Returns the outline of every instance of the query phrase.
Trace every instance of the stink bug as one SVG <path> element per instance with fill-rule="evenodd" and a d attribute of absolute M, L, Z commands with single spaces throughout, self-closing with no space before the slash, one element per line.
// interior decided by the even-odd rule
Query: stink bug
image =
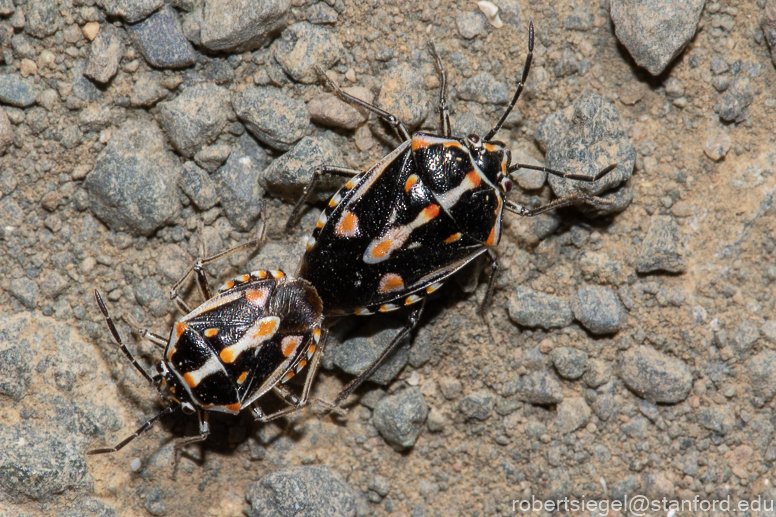
<path fill-rule="evenodd" d="M 187 414 L 197 413 L 199 420 L 199 435 L 178 439 L 175 445 L 175 465 L 183 445 L 204 440 L 209 435 L 208 412 L 214 411 L 235 415 L 250 406 L 256 420 L 265 422 L 299 410 L 308 404 L 310 389 L 325 345 L 325 331 L 321 329 L 322 303 L 313 286 L 306 280 L 287 276 L 281 271 L 258 271 L 242 275 L 223 285 L 215 295 L 211 295 L 203 269 L 205 265 L 225 256 L 256 245 L 261 238 L 198 261 L 171 290 L 171 297 L 184 316 L 172 327 L 168 339 L 144 330 L 141 334 L 165 351 L 152 376 L 137 362 L 124 344 L 99 294 L 95 289 L 96 300 L 114 340 L 133 365 L 157 390 L 161 398 L 170 405 L 145 423 L 133 434 L 114 447 L 92 450 L 86 454 L 98 454 L 116 452 L 149 428 L 159 418 L 179 410 Z M 206 301 L 192 311 L 176 292 L 192 272 Z M 271 390 L 289 406 L 270 414 L 264 414 L 257 401 Z M 301 398 L 283 384 L 309 364 Z M 316 401 L 328 407 L 333 407 L 322 401 Z"/>
<path fill-rule="evenodd" d="M 522 216 L 533 216 L 557 208 L 576 204 L 609 205 L 607 201 L 583 194 L 561 199 L 531 210 L 505 198 L 512 186 L 510 174 L 522 168 L 539 170 L 570 179 L 594 181 L 611 171 L 616 165 L 605 168 L 594 177 L 566 173 L 541 167 L 511 163 L 511 154 L 503 142 L 492 140 L 515 105 L 523 89 L 531 65 L 534 42 L 533 23 L 529 27 L 529 49 L 522 76 L 510 104 L 496 125 L 483 137 L 471 134 L 463 138 L 452 136 L 446 98 L 446 75 L 435 49 L 431 46 L 441 84 L 439 102 L 442 135 L 419 133 L 411 135 L 397 117 L 345 93 L 318 69 L 319 74 L 340 99 L 373 112 L 394 128 L 402 140 L 400 145 L 366 172 L 325 166 L 315 170 L 285 228 L 289 231 L 305 201 L 323 173 L 352 177 L 330 200 L 309 239 L 297 274 L 314 285 L 323 302 L 325 315 L 367 315 L 416 304 L 408 321 L 381 355 L 340 393 L 333 404 L 338 405 L 364 380 L 370 376 L 416 324 L 422 312 L 426 296 L 439 288 L 448 277 L 479 256 L 486 255 L 493 266 L 482 308 L 486 307 L 492 294 L 498 263 L 493 248 L 500 242 L 504 209 Z"/>

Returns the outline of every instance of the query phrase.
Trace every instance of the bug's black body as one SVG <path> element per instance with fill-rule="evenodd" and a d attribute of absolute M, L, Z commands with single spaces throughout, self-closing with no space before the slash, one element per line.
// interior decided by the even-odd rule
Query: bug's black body
<path fill-rule="evenodd" d="M 391 310 L 420 301 L 423 296 L 439 287 L 441 281 L 499 242 L 505 180 L 509 154 L 500 143 L 484 144 L 477 139 L 457 139 L 417 133 L 367 172 L 352 179 L 336 194 L 320 217 L 301 262 L 299 275 L 314 284 L 323 301 L 325 313 L 333 315 L 362 314 Z"/>
<path fill-rule="evenodd" d="M 482 307 L 486 306 L 492 293 L 498 263 L 493 249 L 500 241 L 504 208 L 521 216 L 532 216 L 559 207 L 582 203 L 603 204 L 608 202 L 589 196 L 566 197 L 534 209 L 525 208 L 505 198 L 512 185 L 509 175 L 520 168 L 537 169 L 567 178 L 594 181 L 615 167 L 611 165 L 594 178 L 527 165 L 511 164 L 511 155 L 503 143 L 492 140 L 506 119 L 523 90 L 532 59 L 534 37 L 533 24 L 529 24 L 529 49 L 521 80 L 509 106 L 496 125 L 483 137 L 471 134 L 464 138 L 452 137 L 446 101 L 446 76 L 435 50 L 431 47 L 441 79 L 439 106 L 442 135 L 416 133 L 411 136 L 401 121 L 391 114 L 343 92 L 318 69 L 321 76 L 341 99 L 372 112 L 393 126 L 403 141 L 397 148 L 366 172 L 327 166 L 317 169 L 287 224 L 288 230 L 322 174 L 354 176 L 329 202 L 307 242 L 307 248 L 300 265 L 299 276 L 310 281 L 322 298 L 325 315 L 366 315 L 393 310 L 418 303 L 407 323 L 378 358 L 340 393 L 334 404 L 339 403 L 373 372 L 418 322 L 426 296 L 440 287 L 447 278 L 480 255 L 486 255 L 491 260 L 492 270 Z"/>

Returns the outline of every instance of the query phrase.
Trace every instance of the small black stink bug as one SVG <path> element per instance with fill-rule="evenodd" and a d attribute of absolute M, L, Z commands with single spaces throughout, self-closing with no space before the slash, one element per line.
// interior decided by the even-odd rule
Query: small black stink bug
<path fill-rule="evenodd" d="M 499 130 L 521 94 L 530 68 L 534 41 L 533 23 L 529 27 L 529 49 L 522 76 L 510 104 L 496 125 L 483 137 L 471 133 L 466 138 L 452 137 L 446 98 L 446 75 L 434 47 L 430 46 L 441 81 L 439 104 L 442 134 L 415 133 L 411 136 L 398 118 L 342 91 L 318 69 L 319 74 L 339 98 L 349 103 L 368 109 L 394 128 L 403 142 L 393 151 L 366 172 L 327 166 L 316 169 L 286 226 L 289 232 L 305 201 L 323 173 L 352 177 L 331 199 L 317 222 L 300 265 L 298 275 L 314 285 L 323 302 L 325 316 L 367 315 L 416 304 L 407 323 L 381 355 L 340 393 L 333 404 L 338 405 L 362 382 L 372 374 L 419 320 L 426 296 L 439 288 L 447 278 L 480 255 L 485 255 L 491 260 L 492 270 L 482 307 L 486 307 L 492 294 L 498 263 L 493 249 L 500 241 L 504 209 L 522 216 L 533 216 L 560 207 L 577 204 L 610 205 L 606 200 L 582 195 L 563 198 L 531 210 L 505 198 L 513 185 L 509 175 L 521 168 L 534 169 L 571 179 L 594 181 L 613 169 L 616 165 L 609 166 L 594 177 L 565 173 L 541 167 L 511 163 L 511 155 L 504 143 L 491 140 Z"/>
<path fill-rule="evenodd" d="M 152 376 L 137 362 L 123 343 L 99 293 L 95 289 L 95 297 L 115 341 L 134 366 L 157 390 L 161 398 L 170 405 L 145 423 L 133 434 L 114 447 L 87 451 L 89 455 L 116 452 L 149 428 L 158 419 L 179 409 L 188 414 L 197 413 L 199 420 L 199 435 L 178 439 L 175 445 L 175 466 L 182 446 L 207 439 L 209 432 L 208 411 L 236 414 L 250 406 L 256 420 L 265 422 L 299 410 L 310 402 L 309 393 L 325 344 L 325 332 L 322 328 L 322 303 L 313 286 L 305 280 L 287 276 L 281 271 L 258 271 L 240 276 L 226 283 L 212 297 L 203 270 L 203 266 L 227 255 L 256 245 L 260 239 L 198 261 L 171 290 L 171 297 L 184 315 L 173 327 L 167 339 L 145 330 L 141 331 L 143 336 L 164 349 L 164 357 L 157 364 Z M 191 310 L 176 292 L 192 271 L 205 300 L 203 304 Z M 258 399 L 272 390 L 289 406 L 268 415 L 259 408 Z M 301 398 L 283 384 L 310 363 Z M 332 410 L 331 404 L 316 400 Z"/>

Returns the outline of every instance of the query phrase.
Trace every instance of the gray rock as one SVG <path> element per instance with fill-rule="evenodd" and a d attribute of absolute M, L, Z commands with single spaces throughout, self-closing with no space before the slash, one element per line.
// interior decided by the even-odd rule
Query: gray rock
<path fill-rule="evenodd" d="M 602 197 L 615 203 L 609 208 L 599 207 L 595 208 L 597 214 L 611 213 L 626 208 L 619 201 L 628 189 L 624 185 L 631 177 L 635 163 L 636 151 L 630 144 L 620 122 L 620 118 L 616 108 L 596 93 L 591 92 L 584 95 L 567 108 L 555 112 L 544 119 L 536 129 L 536 139 L 546 154 L 545 160 L 546 166 L 552 169 L 587 175 L 593 177 L 609 165 L 616 163 L 617 167 L 602 178 L 592 183 L 566 179 L 553 175 L 549 176 L 549 183 L 557 196 L 564 197 L 580 194 L 599 195 L 610 189 L 619 189 Z M 621 200 L 629 202 L 630 197 L 626 196 Z"/>
<path fill-rule="evenodd" d="M 178 184 L 186 195 L 193 201 L 197 208 L 204 211 L 213 207 L 218 201 L 218 195 L 215 184 L 207 173 L 195 164 L 191 162 L 186 162 L 183 166 L 181 175 Z"/>
<path fill-rule="evenodd" d="M 194 155 L 194 161 L 202 168 L 211 173 L 217 170 L 228 158 L 232 150 L 230 146 L 225 144 L 216 144 L 214 145 L 204 147 Z"/>
<path fill-rule="evenodd" d="M 570 433 L 586 425 L 592 415 L 592 411 L 588 405 L 582 397 L 564 399 L 558 406 L 556 423 L 559 433 L 563 435 Z"/>
<path fill-rule="evenodd" d="M 727 155 L 732 145 L 732 139 L 726 131 L 719 129 L 709 136 L 704 146 L 704 153 L 710 158 L 715 161 L 718 161 Z"/>
<path fill-rule="evenodd" d="M 554 376 L 549 372 L 545 370 L 540 370 L 520 377 L 515 386 L 515 397 L 519 400 L 533 404 L 558 404 L 564 399 L 562 389 Z"/>
<path fill-rule="evenodd" d="M 764 13 L 761 22 L 761 27 L 771 50 L 771 58 L 774 65 L 776 65 L 776 0 L 767 0 L 765 3 Z"/>
<path fill-rule="evenodd" d="M 607 383 L 611 378 L 611 368 L 608 363 L 597 359 L 592 359 L 587 362 L 585 372 L 583 378 L 583 382 L 590 388 L 597 388 Z"/>
<path fill-rule="evenodd" d="M 295 24 L 285 29 L 279 39 L 274 42 L 272 46 L 275 59 L 281 67 L 294 81 L 306 84 L 311 84 L 318 81 L 318 76 L 312 66 L 317 65 L 325 71 L 340 60 L 345 53 L 344 47 L 334 34 L 325 28 L 304 22 Z"/>
<path fill-rule="evenodd" d="M 643 274 L 659 271 L 665 271 L 673 273 L 683 273 L 687 267 L 684 257 L 679 248 L 677 223 L 671 216 L 653 216 L 650 228 L 641 244 L 636 261 L 636 271 Z"/>
<path fill-rule="evenodd" d="M 767 403 L 771 400 L 776 392 L 776 352 L 771 350 L 766 350 L 750 358 L 746 363 L 745 371 L 749 381 L 750 390 L 753 395 L 762 399 Z"/>
<path fill-rule="evenodd" d="M 61 17 L 59 11 L 59 2 L 56 0 L 28 0 L 26 3 L 24 32 L 36 38 L 43 38 L 55 33 L 59 27 L 58 23 Z"/>
<path fill-rule="evenodd" d="M 13 128 L 8 117 L 2 107 L 0 105 L 0 155 L 1 157 L 14 141 L 14 135 Z"/>
<path fill-rule="evenodd" d="M 39 289 L 35 281 L 27 278 L 16 278 L 10 282 L 9 292 L 16 298 L 26 307 L 33 310 L 37 304 L 37 298 L 39 293 Z"/>
<path fill-rule="evenodd" d="M 357 108 L 341 100 L 333 94 L 327 93 L 321 93 L 308 102 L 307 108 L 313 121 L 320 124 L 348 129 L 354 129 L 368 120 L 368 112 L 363 108 Z M 345 92 L 371 104 L 374 97 L 369 89 L 362 87 L 344 88 Z"/>
<path fill-rule="evenodd" d="M 453 400 L 457 398 L 462 394 L 463 386 L 459 379 L 448 377 L 441 377 L 438 382 L 440 390 L 445 399 L 449 400 Z"/>
<path fill-rule="evenodd" d="M 733 333 L 731 337 L 733 349 L 740 355 L 748 354 L 754 344 L 760 337 L 760 332 L 757 326 L 751 322 L 747 321 L 738 326 Z"/>
<path fill-rule="evenodd" d="M 458 410 L 468 419 L 474 419 L 482 421 L 487 420 L 490 416 L 493 410 L 494 404 L 494 400 L 492 395 L 489 390 L 483 389 L 467 396 L 460 401 L 458 405 Z"/>
<path fill-rule="evenodd" d="M 269 162 L 269 158 L 264 150 L 247 134 L 243 134 L 240 138 L 237 148 L 233 150 L 224 166 L 214 173 L 212 178 L 225 213 L 231 224 L 241 231 L 249 230 L 259 218 L 263 205 L 263 190 L 259 183 L 260 175 Z"/>
<path fill-rule="evenodd" d="M 585 369 L 588 356 L 587 352 L 569 347 L 561 347 L 554 349 L 551 353 L 551 357 L 554 365 L 560 375 L 567 379 L 577 379 L 585 373 Z"/>
<path fill-rule="evenodd" d="M 323 2 L 321 2 L 310 6 L 307 10 L 307 20 L 313 24 L 334 24 L 338 19 L 338 13 L 334 9 Z"/>
<path fill-rule="evenodd" d="M 539 327 L 547 329 L 554 328 L 562 328 L 569 325 L 573 320 L 573 314 L 567 302 L 559 297 L 538 292 L 528 288 L 518 286 L 509 300 L 508 310 L 510 319 L 517 324 L 528 327 Z"/>
<path fill-rule="evenodd" d="M 728 406 L 717 406 L 713 407 L 702 407 L 697 410 L 698 419 L 698 423 L 705 428 L 721 435 L 726 435 L 736 428 L 736 418 L 732 409 Z"/>
<path fill-rule="evenodd" d="M 632 347 L 622 354 L 619 365 L 619 374 L 626 386 L 639 396 L 653 403 L 675 404 L 686 399 L 692 386 L 692 376 L 690 370 L 684 361 L 667 355 L 647 346 Z"/>
<path fill-rule="evenodd" d="M 460 11 L 456 17 L 456 26 L 460 36 L 466 39 L 472 39 L 480 35 L 485 33 L 486 18 L 480 12 L 466 11 Z"/>
<path fill-rule="evenodd" d="M 609 392 L 603 392 L 605 393 L 598 394 L 590 404 L 591 408 L 598 418 L 603 421 L 607 421 L 615 412 L 616 406 L 616 402 L 613 394 Z"/>
<path fill-rule="evenodd" d="M 227 121 L 227 113 L 229 109 L 229 93 L 221 87 L 208 83 L 202 83 L 186 88 L 184 92 L 171 101 L 160 104 L 160 120 L 162 127 L 168 135 L 174 147 L 185 157 L 190 158 L 204 145 L 211 143 L 216 139 L 223 129 Z"/>
<path fill-rule="evenodd" d="M 594 19 L 593 15 L 583 8 L 578 8 L 573 11 L 563 19 L 563 27 L 566 29 L 576 31 L 589 31 L 593 26 Z"/>
<path fill-rule="evenodd" d="M 641 440 L 648 438 L 649 423 L 644 417 L 637 416 L 622 426 L 622 429 L 627 436 L 634 439 Z"/>
<path fill-rule="evenodd" d="M 495 79 L 493 75 L 488 72 L 480 72 L 465 81 L 458 91 L 458 97 L 464 100 L 477 102 L 483 104 L 507 104 L 510 99 L 510 94 L 507 85 Z"/>
<path fill-rule="evenodd" d="M 104 9 L 106 13 L 112 16 L 119 16 L 129 23 L 135 23 L 147 17 L 158 9 L 164 4 L 164 0 L 97 0 L 97 4 Z"/>
<path fill-rule="evenodd" d="M 419 389 L 412 387 L 394 395 L 387 396 L 380 400 L 374 410 L 372 418 L 373 425 L 388 443 L 396 450 L 400 451 L 412 447 L 420 434 L 429 412 L 428 407 Z"/>
<path fill-rule="evenodd" d="M 429 111 L 429 98 L 425 90 L 425 80 L 420 70 L 407 63 L 397 63 L 387 69 L 380 79 L 381 89 L 376 102 L 378 106 L 387 112 L 397 117 L 409 128 L 417 126 L 425 120 Z"/>
<path fill-rule="evenodd" d="M 155 277 L 147 277 L 137 284 L 134 288 L 135 297 L 138 303 L 149 310 L 155 317 L 162 317 L 168 313 L 170 306 L 169 296 L 163 291 Z"/>
<path fill-rule="evenodd" d="M 4 346 L 12 345 L 0 351 L 0 394 L 5 395 L 18 402 L 24 398 L 28 393 L 32 383 L 32 366 L 30 363 L 30 357 L 27 350 L 20 346 L 15 346 L 10 340 L 0 339 L 0 345 Z"/>
<path fill-rule="evenodd" d="M 720 118 L 726 122 L 732 122 L 739 123 L 744 121 L 748 116 L 748 107 L 754 100 L 754 93 L 750 85 L 749 79 L 744 76 L 737 76 L 732 82 L 725 92 L 720 96 L 718 108 Z"/>
<path fill-rule="evenodd" d="M 453 118 L 451 124 L 454 129 L 454 134 L 465 135 L 474 134 L 484 136 L 491 129 L 492 124 L 475 115 L 470 112 L 466 112 Z"/>
<path fill-rule="evenodd" d="M 356 513 L 356 493 L 349 487 L 341 476 L 324 465 L 293 467 L 277 470 L 248 486 L 246 490 L 246 498 L 251 506 L 244 511 L 250 517 L 274 516 L 279 517 L 327 517 L 331 516 L 354 517 Z"/>
<path fill-rule="evenodd" d="M 354 336 L 350 336 L 345 342 L 337 346 L 327 349 L 326 354 L 333 365 L 350 374 L 357 375 L 364 371 L 385 349 L 399 331 L 397 322 L 391 319 L 374 317 L 369 319 L 367 325 Z M 401 371 L 408 361 L 409 355 L 409 335 L 403 341 L 392 355 L 388 357 L 380 367 L 368 380 L 384 386 L 389 384 Z"/>
<path fill-rule="evenodd" d="M 31 106 L 35 103 L 38 93 L 32 81 L 28 79 L 24 79 L 19 75 L 15 73 L 4 73 L 0 75 L 0 102 L 21 108 L 25 108 Z"/>
<path fill-rule="evenodd" d="M 169 91 L 161 86 L 161 81 L 163 76 L 160 72 L 154 71 L 138 74 L 130 97 L 130 103 L 132 107 L 151 107 L 169 95 Z"/>
<path fill-rule="evenodd" d="M 653 422 L 657 421 L 660 415 L 658 406 L 652 403 L 642 399 L 639 403 L 639 411 L 646 416 Z"/>
<path fill-rule="evenodd" d="M 678 3 L 668 0 L 611 0 L 610 14 L 615 26 L 615 32 L 619 40 L 627 49 L 638 65 L 648 70 L 651 74 L 656 76 L 662 73 L 671 61 L 678 56 L 690 40 L 694 37 L 704 4 L 704 0 L 690 0 L 686 2 Z"/>
<path fill-rule="evenodd" d="M 40 290 L 46 300 L 50 302 L 55 300 L 70 284 L 70 280 L 64 277 L 58 272 L 55 269 L 46 274 L 42 281 Z"/>
<path fill-rule="evenodd" d="M 189 253 L 176 244 L 166 244 L 160 250 L 157 261 L 158 269 L 170 282 L 176 282 L 181 279 L 186 272 L 188 268 L 194 264 L 194 260 Z"/>
<path fill-rule="evenodd" d="M 532 170 L 521 168 L 513 172 L 513 177 L 515 177 L 520 188 L 524 190 L 536 190 L 543 187 L 547 179 L 548 173 L 544 171 Z M 512 165 L 520 164 L 540 166 L 543 166 L 543 163 L 528 155 L 513 150 L 512 153 L 513 158 Z"/>
<path fill-rule="evenodd" d="M 196 61 L 198 56 L 192 45 L 185 37 L 181 28 L 181 24 L 176 11 L 169 4 L 142 22 L 129 26 L 129 30 L 135 45 L 150 65 L 157 68 L 183 68 L 193 65 Z"/>
<path fill-rule="evenodd" d="M 97 158 L 94 168 L 87 176 L 85 182 L 89 195 L 92 211 L 114 231 L 127 231 L 149 235 L 173 217 L 179 209 L 178 195 L 176 185 L 181 172 L 181 167 L 176 157 L 164 147 L 164 134 L 153 122 L 138 119 L 125 122 L 113 135 L 111 140 Z"/>
<path fill-rule="evenodd" d="M 286 96 L 280 89 L 272 87 L 250 87 L 232 97 L 232 104 L 239 119 L 244 122 L 248 131 L 258 139 L 274 148 L 285 151 L 289 150 L 293 144 L 301 139 L 309 126 L 309 114 L 303 101 Z"/>
<path fill-rule="evenodd" d="M 97 499 L 82 499 L 70 505 L 70 507 L 63 511 L 56 514 L 56 517 L 116 517 L 115 511 L 108 505 Z"/>
<path fill-rule="evenodd" d="M 89 57 L 85 68 L 83 74 L 97 82 L 103 84 L 107 83 L 118 72 L 118 66 L 123 55 L 124 43 L 119 29 L 109 24 L 105 24 L 101 29 L 97 36 L 91 44 Z"/>
<path fill-rule="evenodd" d="M 75 97 L 83 101 L 90 102 L 99 101 L 103 94 L 93 82 L 83 75 L 85 69 L 86 63 L 80 60 L 71 70 L 72 93 Z M 3 82 L 0 78 L 0 84 Z"/>
<path fill-rule="evenodd" d="M 269 0 L 258 2 L 250 0 L 207 0 L 205 4 L 200 34 L 201 44 L 210 50 L 240 53 L 258 48 L 265 44 L 271 36 L 287 25 L 286 15 L 290 4 L 289 0 Z"/>
<path fill-rule="evenodd" d="M 344 162 L 340 150 L 327 139 L 309 137 L 305 137 L 288 152 L 276 159 L 261 174 L 260 181 L 266 190 L 290 203 L 295 203 L 300 197 L 311 177 L 315 168 L 323 165 L 342 166 Z M 329 199 L 342 184 L 342 178 L 328 177 L 317 184 L 316 189 L 308 201 L 312 203 Z"/>
<path fill-rule="evenodd" d="M 10 196 L 5 196 L 0 199 L 0 223 L 4 226 L 17 226 L 22 224 L 24 219 L 24 214 L 18 203 Z"/>
<path fill-rule="evenodd" d="M 586 286 L 579 289 L 571 304 L 575 317 L 587 330 L 594 334 L 598 335 L 615 333 L 620 329 L 623 318 L 623 308 L 614 290 L 610 288 L 601 286 Z"/>
<path fill-rule="evenodd" d="M 776 319 L 774 320 L 768 321 L 761 326 L 760 331 L 764 338 L 768 340 L 772 344 L 776 344 Z"/>

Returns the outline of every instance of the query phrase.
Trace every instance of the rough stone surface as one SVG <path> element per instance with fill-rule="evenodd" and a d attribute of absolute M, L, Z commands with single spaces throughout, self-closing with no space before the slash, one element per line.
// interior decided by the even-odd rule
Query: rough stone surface
<path fill-rule="evenodd" d="M 776 0 L 766 0 L 762 21 L 761 19 L 761 27 L 771 50 L 771 58 L 774 65 L 776 66 Z"/>
<path fill-rule="evenodd" d="M 731 138 L 727 132 L 721 129 L 720 129 L 709 136 L 704 146 L 704 153 L 710 158 L 715 161 L 718 161 L 725 157 L 730 149 L 732 144 Z"/>
<path fill-rule="evenodd" d="M 573 398 L 566 398 L 559 404 L 556 424 L 561 434 L 567 434 L 576 430 L 586 425 L 592 415 L 592 411 L 588 405 L 582 397 L 577 397 Z"/>
<path fill-rule="evenodd" d="M 485 29 L 486 19 L 483 15 L 477 12 L 469 11 L 460 11 L 456 17 L 456 24 L 459 34 L 466 39 L 472 39 L 484 33 Z"/>
<path fill-rule="evenodd" d="M 84 75 L 101 84 L 107 83 L 117 72 L 119 63 L 122 57 L 124 45 L 120 30 L 111 25 L 106 24 L 92 43 L 90 49 L 90 53 L 84 73 Z"/>
<path fill-rule="evenodd" d="M 275 59 L 285 72 L 294 80 L 305 84 L 311 84 L 316 82 L 320 79 L 312 66 L 316 65 L 325 71 L 340 60 L 346 51 L 338 39 L 326 28 L 303 22 L 292 25 L 286 28 L 279 39 L 272 44 Z"/>
<path fill-rule="evenodd" d="M 146 73 L 138 74 L 130 98 L 130 103 L 132 107 L 150 107 L 154 105 L 159 101 L 165 98 L 169 95 L 169 91 L 161 85 L 162 76 L 160 72 L 156 71 L 152 71 Z"/>
<path fill-rule="evenodd" d="M 565 327 L 573 321 L 573 314 L 568 302 L 556 296 L 544 294 L 525 287 L 518 287 L 509 300 L 509 317 L 517 324 L 528 327 L 539 327 L 547 329 Z"/>
<path fill-rule="evenodd" d="M 356 513 L 356 495 L 340 475 L 324 465 L 312 465 L 286 468 L 274 471 L 246 488 L 246 497 L 251 506 L 245 513 L 250 517 L 261 517 L 270 515 L 280 517 L 326 517 L 331 516 L 354 517 Z"/>
<path fill-rule="evenodd" d="M 412 447 L 421 433 L 429 411 L 426 403 L 419 389 L 415 388 L 409 388 L 397 394 L 384 397 L 375 407 L 372 418 L 373 424 L 386 441 L 396 450 L 402 450 Z"/>
<path fill-rule="evenodd" d="M 150 65 L 157 68 L 183 68 L 193 65 L 197 59 L 197 54 L 190 42 L 185 37 L 181 28 L 181 24 L 176 11 L 171 6 L 166 6 L 147 19 L 129 27 L 130 33 L 136 46 Z"/>
<path fill-rule="evenodd" d="M 25 79 L 16 74 L 10 73 L 0 74 L 0 102 L 21 108 L 25 108 L 34 105 L 37 96 L 37 92 L 33 82 L 29 79 Z"/>
<path fill-rule="evenodd" d="M 25 32 L 37 38 L 43 38 L 52 34 L 58 30 L 60 19 L 58 2 L 55 0 L 30 0 L 26 2 L 25 17 Z"/>
<path fill-rule="evenodd" d="M 672 357 L 647 346 L 638 346 L 630 349 L 622 354 L 619 364 L 619 374 L 626 386 L 639 396 L 651 402 L 656 403 L 674 404 L 683 401 L 687 396 L 692 386 L 692 375 L 687 365 L 680 359 Z"/>
<path fill-rule="evenodd" d="M 335 347 L 330 347 L 326 352 L 327 362 L 350 374 L 357 375 L 366 369 L 390 343 L 398 331 L 396 320 L 372 318 L 362 332 L 350 337 L 343 343 Z M 368 380 L 381 385 L 388 385 L 401 371 L 408 362 L 409 355 L 408 336 L 399 347 Z"/>
<path fill-rule="evenodd" d="M 541 370 L 521 376 L 514 386 L 514 394 L 517 399 L 533 404 L 558 404 L 564 399 L 562 389 L 555 377 L 549 372 L 545 370 Z"/>
<path fill-rule="evenodd" d="M 429 97 L 424 88 L 424 78 L 420 70 L 403 61 L 388 68 L 379 81 L 382 86 L 376 102 L 379 107 L 399 118 L 408 128 L 415 127 L 425 120 L 429 112 L 430 106 Z"/>
<path fill-rule="evenodd" d="M 136 23 L 147 17 L 164 5 L 164 0 L 98 0 L 97 4 L 104 9 L 107 14 L 114 16 L 119 16 L 129 23 Z"/>
<path fill-rule="evenodd" d="M 685 259 L 679 245 L 678 236 L 678 227 L 674 219 L 669 216 L 654 216 L 649 229 L 640 247 L 636 262 L 636 270 L 643 274 L 659 271 L 665 271 L 673 273 L 680 273 L 685 271 L 687 267 Z"/>
<path fill-rule="evenodd" d="M 576 319 L 590 332 L 597 335 L 616 333 L 621 328 L 623 317 L 623 308 L 615 292 L 611 288 L 600 286 L 584 286 L 577 291 L 577 296 L 572 298 L 571 306 Z"/>
<path fill-rule="evenodd" d="M 739 123 L 744 121 L 748 116 L 748 107 L 754 102 L 754 92 L 751 87 L 749 78 L 741 76 L 735 78 L 725 92 L 720 96 L 718 109 L 720 118 L 726 122 L 732 122 Z"/>
<path fill-rule="evenodd" d="M 510 93 L 506 84 L 499 81 L 489 72 L 480 72 L 465 81 L 458 91 L 459 98 L 470 101 L 474 101 L 483 104 L 507 104 L 511 99 Z"/>
<path fill-rule="evenodd" d="M 269 159 L 266 153 L 248 134 L 244 134 L 240 139 L 237 147 L 230 155 L 225 165 L 220 168 L 212 177 L 222 206 L 231 224 L 242 231 L 250 229 L 260 216 L 263 203 L 262 198 L 263 190 L 259 183 L 260 174 L 266 167 Z"/>
<path fill-rule="evenodd" d="M 303 137 L 291 150 L 275 160 L 261 173 L 260 182 L 263 187 L 274 195 L 278 196 L 287 201 L 295 203 L 301 196 L 304 188 L 309 181 L 315 168 L 322 165 L 343 166 L 343 159 L 340 151 L 327 139 L 308 137 Z M 342 184 L 342 179 L 329 177 L 317 184 L 316 189 L 309 199 L 309 202 L 328 200 Z"/>
<path fill-rule="evenodd" d="M 309 125 L 309 114 L 303 101 L 286 96 L 280 89 L 273 87 L 252 87 L 232 96 L 232 104 L 237 115 L 246 125 L 247 129 L 259 140 L 274 148 L 285 151 L 289 150 L 293 145 L 303 137 Z"/>
<path fill-rule="evenodd" d="M 0 156 L 3 155 L 8 147 L 13 144 L 14 136 L 13 128 L 8 117 L 2 107 L 0 105 Z"/>
<path fill-rule="evenodd" d="M 321 93 L 308 102 L 307 107 L 312 121 L 324 125 L 349 129 L 354 129 L 368 120 L 368 112 L 362 108 L 357 108 L 341 100 L 333 94 L 327 93 Z M 369 89 L 361 87 L 344 88 L 345 92 L 371 104 L 375 98 Z"/>
<path fill-rule="evenodd" d="M 170 102 L 163 103 L 160 107 L 160 120 L 162 127 L 168 135 L 174 147 L 183 155 L 190 158 L 204 145 L 211 143 L 219 136 L 227 121 L 227 112 L 229 108 L 229 96 L 226 90 L 218 86 L 207 83 L 201 83 L 188 88 L 181 94 Z"/>
<path fill-rule="evenodd" d="M 648 70 L 651 74 L 656 76 L 662 73 L 666 68 L 681 52 L 695 34 L 704 4 L 704 0 L 691 0 L 678 4 L 669 0 L 648 0 L 644 1 L 626 0 L 611 0 L 610 14 L 615 26 L 615 32 L 619 40 L 627 49 L 638 65 Z"/>
<path fill-rule="evenodd" d="M 493 397 L 488 390 L 481 390 L 467 396 L 460 401 L 458 405 L 458 410 L 468 419 L 474 419 L 482 421 L 487 420 L 491 415 L 494 405 Z"/>
<path fill-rule="evenodd" d="M 547 117 L 537 127 L 536 138 L 546 155 L 545 160 L 546 166 L 556 170 L 595 177 L 600 171 L 612 164 L 617 164 L 616 168 L 595 182 L 582 182 L 550 175 L 549 182 L 557 197 L 565 197 L 578 194 L 598 195 L 614 203 L 607 207 L 596 207 L 596 214 L 610 213 L 624 209 L 630 201 L 631 196 L 625 184 L 632 174 L 636 158 L 636 150 L 631 146 L 621 124 L 619 115 L 615 107 L 607 102 L 599 95 L 591 92 L 583 95 L 570 106 Z M 616 189 L 610 193 L 602 194 L 609 189 Z"/>
<path fill-rule="evenodd" d="M 766 350 L 755 355 L 746 361 L 746 370 L 750 389 L 754 395 L 763 399 L 766 403 L 771 400 L 776 392 L 776 352 L 770 350 Z"/>
<path fill-rule="evenodd" d="M 216 144 L 214 145 L 204 147 L 194 155 L 194 159 L 197 165 L 211 173 L 218 169 L 228 158 L 232 150 L 231 146 L 224 144 Z"/>
<path fill-rule="evenodd" d="M 551 358 L 556 369 L 561 376 L 567 379 L 577 379 L 584 374 L 588 355 L 586 352 L 569 347 L 560 347 L 555 349 L 551 353 Z"/>
<path fill-rule="evenodd" d="M 85 183 L 93 212 L 113 230 L 135 232 L 148 236 L 173 217 L 179 208 L 176 184 L 181 173 L 181 168 L 176 157 L 164 148 L 164 135 L 154 123 L 135 118 L 126 122 L 114 132 L 112 139 L 98 157 L 93 170 L 87 175 Z"/>
<path fill-rule="evenodd" d="M 250 0 L 209 0 L 205 3 L 200 36 L 202 45 L 206 48 L 213 51 L 225 51 L 239 53 L 255 49 L 260 47 L 267 42 L 272 35 L 280 31 L 287 23 L 286 16 L 290 4 L 289 0 L 272 0 L 257 2 Z"/>
<path fill-rule="evenodd" d="M 179 181 L 179 185 L 184 192 L 194 203 L 201 210 L 206 210 L 213 207 L 218 201 L 218 195 L 215 184 L 208 174 L 194 163 L 190 162 L 186 162 L 183 166 L 181 175 Z"/>

